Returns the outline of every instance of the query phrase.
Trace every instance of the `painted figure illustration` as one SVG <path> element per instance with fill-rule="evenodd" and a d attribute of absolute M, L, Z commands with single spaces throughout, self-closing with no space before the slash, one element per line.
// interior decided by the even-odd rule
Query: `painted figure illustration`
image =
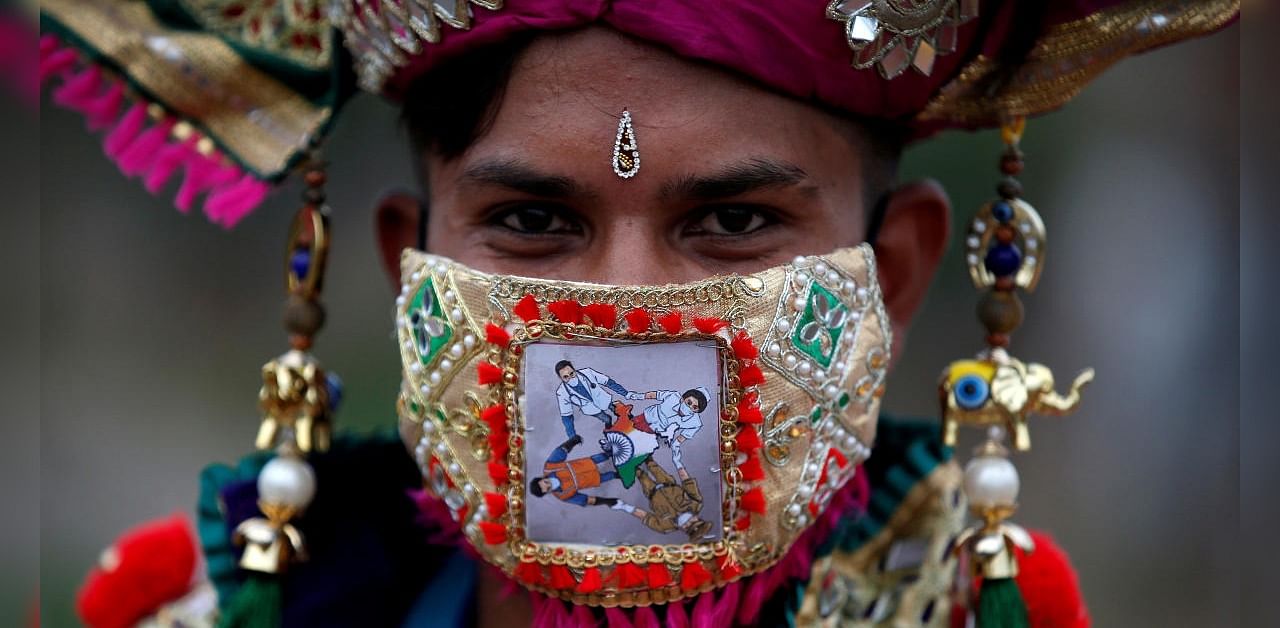
<path fill-rule="evenodd" d="M 638 466 L 636 474 L 644 496 L 648 501 L 648 511 L 619 499 L 611 508 L 626 512 L 639 519 L 649 528 L 660 533 L 667 534 L 679 530 L 685 532 L 691 541 L 701 540 L 711 529 L 711 524 L 699 517 L 704 501 L 697 483 L 679 461 L 675 462 L 679 482 L 650 457 Z"/>
<path fill-rule="evenodd" d="M 681 444 L 695 435 L 702 428 L 701 412 L 707 408 L 709 392 L 705 387 L 697 387 L 681 393 L 669 390 L 650 391 L 645 393 L 630 392 L 625 395 L 628 400 L 655 400 L 659 402 L 649 406 L 633 419 L 638 429 L 657 435 L 662 443 L 668 445 L 671 451 L 674 464 L 681 466 Z"/>
<path fill-rule="evenodd" d="M 572 437 L 577 435 L 574 423 L 574 415 L 575 409 L 583 414 L 600 420 L 606 428 L 613 424 L 615 418 L 609 413 L 613 399 L 610 392 L 624 397 L 632 393 L 609 376 L 590 368 L 577 369 L 569 360 L 560 360 L 554 367 L 556 374 L 560 381 L 556 394 L 560 414 L 567 436 Z"/>
<path fill-rule="evenodd" d="M 545 462 L 542 476 L 531 479 L 529 489 L 534 496 L 541 497 L 549 493 L 562 501 L 584 507 L 597 505 L 614 506 L 618 500 L 614 498 L 592 495 L 582 492 L 586 489 L 601 487 L 603 483 L 618 479 L 618 473 L 614 470 L 601 470 L 598 465 L 609 462 L 609 456 L 603 453 L 571 459 L 567 458 L 572 450 L 583 442 L 581 436 L 575 435 L 554 449 Z"/>

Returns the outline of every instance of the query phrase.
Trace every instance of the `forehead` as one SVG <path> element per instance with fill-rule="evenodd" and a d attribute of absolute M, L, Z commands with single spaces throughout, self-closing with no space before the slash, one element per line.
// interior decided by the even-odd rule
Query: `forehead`
<path fill-rule="evenodd" d="M 607 164 L 623 109 L 631 111 L 645 171 L 674 167 L 688 169 L 707 169 L 745 157 L 760 157 L 795 163 L 814 175 L 822 164 L 838 163 L 844 175 L 858 161 L 852 147 L 853 125 L 817 108 L 774 93 L 726 71 L 679 57 L 669 51 L 638 42 L 599 26 L 570 33 L 538 37 L 515 64 L 491 125 L 459 161 L 500 158 L 530 161 L 547 170 L 567 171 L 604 160 L 606 174 L 613 175 Z"/>

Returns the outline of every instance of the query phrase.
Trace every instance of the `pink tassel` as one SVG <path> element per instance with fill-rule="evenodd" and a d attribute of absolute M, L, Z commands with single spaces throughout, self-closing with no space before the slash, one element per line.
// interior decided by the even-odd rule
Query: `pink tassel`
<path fill-rule="evenodd" d="M 147 107 L 145 103 L 139 102 L 133 105 L 111 132 L 107 136 L 104 144 L 106 153 L 111 159 L 117 161 L 126 148 L 135 140 L 145 124 L 147 113 Z"/>
<path fill-rule="evenodd" d="M 633 628 L 633 624 L 623 609 L 616 607 L 610 607 L 605 610 L 605 615 L 606 625 L 610 628 Z"/>
<path fill-rule="evenodd" d="M 719 625 L 714 623 L 715 617 L 715 590 L 704 593 L 698 596 L 691 614 L 691 628 L 718 628 Z"/>
<path fill-rule="evenodd" d="M 238 182 L 222 190 L 211 192 L 206 200 L 204 208 L 211 221 L 225 228 L 230 229 L 262 203 L 269 191 L 269 186 L 247 172 Z"/>
<path fill-rule="evenodd" d="M 689 619 L 685 609 L 683 602 L 672 602 L 667 605 L 667 628 L 690 628 Z"/>
<path fill-rule="evenodd" d="M 69 78 L 52 93 L 54 102 L 62 106 L 83 112 L 91 101 L 97 94 L 101 85 L 101 70 L 96 66 L 90 66 L 89 68 Z"/>
<path fill-rule="evenodd" d="M 144 177 L 144 186 L 151 194 L 158 194 L 177 169 L 195 156 L 195 145 L 198 140 L 197 136 L 193 134 L 186 141 L 166 146 L 160 151 L 150 169 Z"/>
<path fill-rule="evenodd" d="M 39 38 L 39 54 L 42 58 L 56 50 L 59 45 L 57 38 L 51 34 L 45 34 Z"/>
<path fill-rule="evenodd" d="M 235 180 L 239 173 L 237 168 L 221 166 L 217 161 L 210 157 L 196 153 L 185 163 L 184 176 L 175 199 L 175 205 L 183 213 L 189 211 L 197 196 L 210 188 L 223 186 Z"/>
<path fill-rule="evenodd" d="M 101 96 L 86 104 L 84 111 L 88 128 L 92 131 L 100 131 L 111 127 L 119 116 L 121 106 L 123 102 L 125 91 L 124 83 L 120 81 L 113 81 L 105 93 Z"/>
<path fill-rule="evenodd" d="M 536 628 L 558 628 L 571 625 L 572 619 L 563 602 L 558 599 L 535 593 L 531 593 L 534 611 L 532 625 Z"/>
<path fill-rule="evenodd" d="M 582 605 L 573 605 L 572 622 L 570 625 L 578 627 L 592 628 L 598 626 L 598 623 L 594 617 L 589 607 Z"/>
<path fill-rule="evenodd" d="M 737 581 L 725 587 L 720 594 L 719 598 L 715 604 L 711 619 L 711 626 L 731 626 L 733 622 L 733 616 L 737 612 L 741 586 Z"/>
<path fill-rule="evenodd" d="M 156 160 L 161 150 L 165 147 L 174 123 L 173 118 L 167 118 L 145 131 L 121 153 L 118 162 L 121 171 L 127 176 L 137 176 L 147 171 Z"/>
<path fill-rule="evenodd" d="M 78 59 L 75 50 L 68 48 L 63 48 L 42 56 L 39 62 L 39 79 L 42 84 L 50 77 L 56 74 L 60 74 L 75 65 Z"/>
<path fill-rule="evenodd" d="M 657 616 L 652 607 L 648 606 L 636 608 L 634 615 L 634 624 L 635 628 L 662 628 L 658 620 Z"/>

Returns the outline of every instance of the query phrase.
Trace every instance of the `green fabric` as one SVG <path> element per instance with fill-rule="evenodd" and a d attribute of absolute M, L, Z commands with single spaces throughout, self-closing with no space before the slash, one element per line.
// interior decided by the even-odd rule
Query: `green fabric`
<path fill-rule="evenodd" d="M 253 480 L 271 456 L 265 452 L 257 452 L 243 458 L 235 468 L 221 463 L 209 465 L 200 474 L 200 492 L 196 515 L 196 525 L 207 567 L 207 573 L 218 594 L 221 606 L 232 599 L 240 585 L 237 575 L 239 551 L 232 544 L 229 536 L 223 507 L 219 496 L 223 488 L 235 482 Z"/>
<path fill-rule="evenodd" d="M 229 605 L 225 607 L 218 623 L 218 628 L 275 628 L 280 626 L 283 609 L 282 588 L 277 576 L 262 574 L 253 574 L 245 582 Z"/>
<path fill-rule="evenodd" d="M 980 592 L 976 619 L 978 628 L 1029 628 L 1029 621 L 1026 606 L 1014 578 L 984 579 Z"/>
<path fill-rule="evenodd" d="M 650 458 L 651 454 L 646 453 L 639 456 L 633 457 L 621 466 L 616 468 L 620 479 L 625 488 L 630 488 L 636 480 L 636 475 L 639 465 Z"/>

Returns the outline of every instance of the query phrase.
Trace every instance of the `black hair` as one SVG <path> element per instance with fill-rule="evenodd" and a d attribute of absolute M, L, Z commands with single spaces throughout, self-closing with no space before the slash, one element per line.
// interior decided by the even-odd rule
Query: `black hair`
<path fill-rule="evenodd" d="M 410 138 L 415 162 L 419 163 L 424 153 L 430 150 L 447 161 L 458 158 L 474 143 L 488 132 L 504 99 L 507 86 L 516 63 L 538 34 L 533 30 L 447 60 L 414 80 L 405 91 L 400 119 Z M 853 116 L 819 103 L 810 103 L 852 124 L 852 140 L 860 146 L 862 155 L 863 205 L 867 215 L 867 241 L 873 242 L 884 212 L 888 195 L 896 183 L 898 164 L 910 132 L 904 125 L 892 121 Z"/>
<path fill-rule="evenodd" d="M 696 389 L 691 389 L 686 391 L 682 394 L 681 399 L 692 397 L 697 401 L 699 405 L 698 412 L 701 412 L 707 409 L 708 400 L 702 392 Z"/>
<path fill-rule="evenodd" d="M 539 483 L 543 478 L 541 477 L 534 477 L 530 482 L 529 488 L 531 493 L 536 497 L 540 497 L 544 496 L 545 492 L 544 491 Z"/>
<path fill-rule="evenodd" d="M 558 376 L 565 367 L 573 368 L 572 363 L 568 360 L 560 360 L 555 364 L 554 371 Z"/>

